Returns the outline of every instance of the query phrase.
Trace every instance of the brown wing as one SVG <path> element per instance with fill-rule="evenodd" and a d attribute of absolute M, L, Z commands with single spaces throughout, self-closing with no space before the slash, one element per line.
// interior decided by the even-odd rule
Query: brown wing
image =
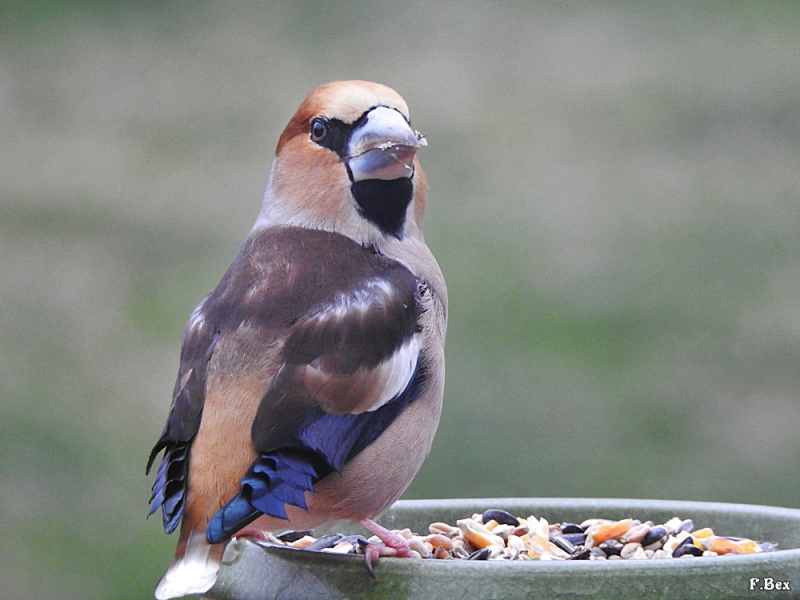
<path fill-rule="evenodd" d="M 315 481 L 336 469 L 371 442 L 418 393 L 420 378 L 419 361 L 417 280 L 406 268 L 338 234 L 293 228 L 274 228 L 249 238 L 220 284 L 195 311 L 187 328 L 175 397 L 165 430 L 151 455 L 151 461 L 162 448 L 166 450 L 153 490 L 153 509 L 163 506 L 165 527 L 174 529 L 181 516 L 186 483 L 186 453 L 202 417 L 206 367 L 214 350 L 228 362 L 235 353 L 225 351 L 229 337 L 244 327 L 262 338 L 281 345 L 282 365 L 271 379 L 258 408 L 251 434 L 262 464 L 265 457 L 292 454 L 293 467 L 283 480 L 272 478 L 273 489 L 281 483 L 308 490 Z M 271 513 L 282 512 L 283 502 L 298 503 L 296 492 L 272 498 Z M 209 524 L 209 541 L 214 537 L 214 521 Z M 228 535 L 229 526 L 221 526 L 218 535 Z M 222 364 L 218 368 L 228 370 L 236 365 Z M 254 485 L 246 484 L 242 490 L 252 490 Z M 301 481 L 291 474 L 302 473 Z"/>

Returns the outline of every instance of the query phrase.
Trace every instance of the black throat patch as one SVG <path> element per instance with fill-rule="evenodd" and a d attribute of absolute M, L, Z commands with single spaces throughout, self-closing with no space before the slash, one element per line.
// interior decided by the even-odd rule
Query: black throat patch
<path fill-rule="evenodd" d="M 407 209 L 412 199 L 413 185 L 411 177 L 391 180 L 370 179 L 352 183 L 351 190 L 362 216 L 375 224 L 385 233 L 401 238 Z"/>

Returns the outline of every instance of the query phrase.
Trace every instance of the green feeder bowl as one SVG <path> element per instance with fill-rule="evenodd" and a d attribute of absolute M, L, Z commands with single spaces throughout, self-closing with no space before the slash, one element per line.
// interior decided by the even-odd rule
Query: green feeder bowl
<path fill-rule="evenodd" d="M 363 557 L 263 546 L 245 538 L 232 541 L 226 549 L 217 583 L 205 596 L 214 600 L 393 599 L 523 599 L 576 598 L 599 599 L 652 598 L 684 599 L 800 597 L 800 510 L 752 505 L 672 501 L 616 499 L 563 499 L 496 498 L 490 499 L 422 500 L 398 501 L 379 521 L 390 529 L 407 528 L 424 535 L 430 522 L 442 521 L 450 524 L 490 508 L 498 508 L 520 517 L 543 517 L 550 522 L 581 522 L 589 518 L 622 519 L 630 517 L 662 524 L 674 516 L 693 520 L 697 527 L 710 527 L 717 535 L 742 537 L 779 544 L 775 552 L 678 559 L 595 561 L 483 561 L 381 558 L 374 564 L 376 580 L 367 574 Z M 366 533 L 352 523 L 339 523 L 333 530 L 346 534 Z"/>

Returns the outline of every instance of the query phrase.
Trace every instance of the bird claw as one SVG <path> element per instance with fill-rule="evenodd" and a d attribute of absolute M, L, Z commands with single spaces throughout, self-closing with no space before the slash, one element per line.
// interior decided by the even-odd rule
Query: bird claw
<path fill-rule="evenodd" d="M 366 570 L 372 579 L 377 579 L 372 565 L 375 560 L 380 557 L 380 548 L 375 544 L 364 541 L 362 543 L 359 539 L 359 542 L 364 552 Z"/>
<path fill-rule="evenodd" d="M 385 557 L 410 557 L 414 555 L 405 556 L 405 554 L 401 555 L 395 548 L 386 546 L 382 544 L 364 541 L 360 543 L 364 553 L 366 570 L 373 579 L 377 579 L 376 575 L 374 571 L 373 564 L 378 558 Z"/>

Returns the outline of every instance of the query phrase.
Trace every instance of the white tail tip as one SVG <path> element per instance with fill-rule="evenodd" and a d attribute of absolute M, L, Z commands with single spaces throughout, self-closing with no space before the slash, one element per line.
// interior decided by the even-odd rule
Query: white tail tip
<path fill-rule="evenodd" d="M 206 540 L 204 535 L 191 531 L 185 553 L 183 557 L 174 561 L 160 581 L 155 591 L 155 597 L 159 600 L 168 600 L 192 594 L 198 594 L 208 591 L 216 581 L 220 564 L 210 556 L 211 546 Z"/>

